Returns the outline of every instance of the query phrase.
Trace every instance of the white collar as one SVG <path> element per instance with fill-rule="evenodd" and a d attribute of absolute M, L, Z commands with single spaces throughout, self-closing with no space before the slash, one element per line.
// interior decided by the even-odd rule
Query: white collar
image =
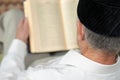
<path fill-rule="evenodd" d="M 60 64 L 64 64 L 71 65 L 76 67 L 81 68 L 86 71 L 89 72 L 98 73 L 99 74 L 103 74 L 112 73 L 118 71 L 120 68 L 120 58 L 118 58 L 117 62 L 115 64 L 111 65 L 106 65 L 95 62 L 87 58 L 80 54 L 80 52 L 75 50 L 70 50 L 62 59 L 60 62 Z"/>

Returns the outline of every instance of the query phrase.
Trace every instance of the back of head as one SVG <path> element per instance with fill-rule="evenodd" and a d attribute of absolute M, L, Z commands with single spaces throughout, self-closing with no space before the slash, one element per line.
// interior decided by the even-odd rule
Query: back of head
<path fill-rule="evenodd" d="M 119 52 L 120 48 L 120 0 L 80 0 L 78 6 L 78 8 L 77 12 L 79 20 L 80 20 L 85 27 L 86 38 L 91 45 L 92 47 L 107 51 L 116 53 Z"/>

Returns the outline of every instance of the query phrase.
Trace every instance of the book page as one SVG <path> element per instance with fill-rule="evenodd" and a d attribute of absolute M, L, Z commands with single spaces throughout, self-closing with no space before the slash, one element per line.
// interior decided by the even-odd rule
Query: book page
<path fill-rule="evenodd" d="M 78 0 L 61 0 L 61 7 L 63 20 L 65 32 L 65 36 L 67 41 L 66 40 L 67 47 L 68 49 L 77 48 L 78 48 L 77 41 L 77 24 L 76 26 L 77 22 L 77 8 Z"/>
<path fill-rule="evenodd" d="M 32 34 L 31 33 L 33 33 L 34 30 L 32 29 L 33 27 L 31 26 L 33 26 L 32 13 L 31 14 L 32 11 L 30 7 L 30 0 L 26 0 L 25 2 L 24 0 L 24 9 L 25 17 L 27 17 L 29 21 L 29 29 L 30 29 L 29 33 L 30 31 L 30 36 L 34 36 L 34 34 Z M 34 42 L 34 38 L 30 38 L 30 46 L 32 43 L 33 40 Z M 31 46 L 29 47 L 32 48 L 35 46 L 33 45 Z"/>
<path fill-rule="evenodd" d="M 52 51 L 63 50 L 65 49 L 65 45 L 64 34 L 63 27 L 61 19 L 60 4 L 59 0 L 28 0 L 30 5 L 28 6 L 31 8 L 31 12 L 27 14 L 31 15 L 30 16 L 29 18 L 30 22 L 30 34 L 31 50 L 33 52 L 45 52 L 49 51 L 48 52 Z"/>
<path fill-rule="evenodd" d="M 24 1 L 24 9 L 25 17 L 29 17 L 28 14 L 28 10 L 29 6 L 28 8 L 29 4 L 28 6 L 28 1 Z"/>

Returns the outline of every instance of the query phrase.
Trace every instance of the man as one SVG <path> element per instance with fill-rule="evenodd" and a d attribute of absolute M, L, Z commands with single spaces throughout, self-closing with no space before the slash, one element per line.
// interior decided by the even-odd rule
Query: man
<path fill-rule="evenodd" d="M 120 80 L 120 75 L 119 77 L 120 71 L 120 58 L 118 54 L 120 50 L 120 14 L 119 16 L 120 10 L 120 5 L 119 7 L 120 1 L 118 0 L 90 0 L 80 0 L 79 4 L 78 5 L 78 12 L 77 10 L 79 20 L 77 24 L 77 33 L 78 42 L 80 49 L 81 50 L 71 50 L 64 56 L 60 58 L 58 58 L 43 65 L 39 65 L 35 67 L 32 67 L 27 70 L 24 69 L 24 58 L 26 54 L 26 47 L 27 39 L 29 34 L 28 27 L 29 27 L 27 19 L 24 19 L 19 25 L 19 27 L 17 33 L 16 38 L 13 42 L 10 49 L 9 48 L 8 54 L 3 60 L 1 64 L 0 73 L 0 80 Z"/>

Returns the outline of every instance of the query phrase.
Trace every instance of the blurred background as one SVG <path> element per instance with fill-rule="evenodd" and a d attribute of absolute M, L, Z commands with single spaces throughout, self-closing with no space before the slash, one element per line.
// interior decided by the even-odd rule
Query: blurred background
<path fill-rule="evenodd" d="M 7 11 L 13 8 L 17 8 L 18 9 L 23 10 L 23 7 L 22 0 L 0 0 L 0 14 L 2 14 Z"/>
<path fill-rule="evenodd" d="M 23 11 L 23 5 L 22 0 L 0 0 L 0 16 L 11 9 L 15 8 Z M 3 33 L 0 29 L 0 62 L 3 56 L 2 54 L 3 52 L 3 40 L 2 42 L 3 35 Z M 1 23 L 1 22 L 0 21 L 0 23 Z"/>

